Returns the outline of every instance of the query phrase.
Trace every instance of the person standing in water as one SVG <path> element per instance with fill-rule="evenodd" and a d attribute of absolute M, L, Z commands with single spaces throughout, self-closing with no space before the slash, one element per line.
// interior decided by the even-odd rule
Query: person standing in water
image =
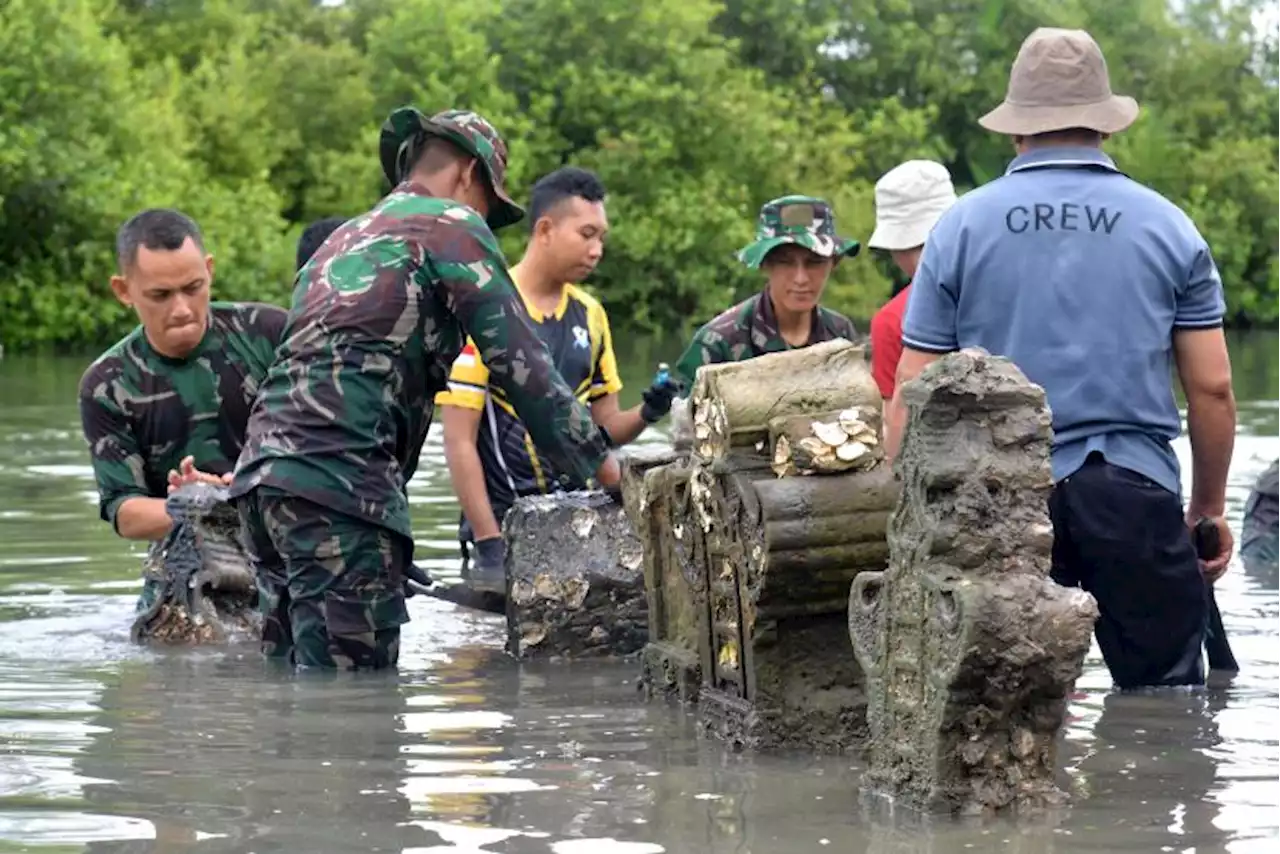
<path fill-rule="evenodd" d="M 400 627 L 408 620 L 403 584 L 414 546 L 406 492 L 433 416 L 433 404 L 468 336 L 539 449 L 566 474 L 616 487 L 621 474 L 601 432 L 555 368 L 550 354 L 530 322 L 492 230 L 518 222 L 525 213 L 506 193 L 507 146 L 495 128 L 477 113 L 451 109 L 429 117 L 411 106 L 394 110 L 382 128 L 380 152 L 384 173 L 394 189 L 374 207 L 340 226 L 300 271 L 285 336 L 254 405 L 232 486 L 266 606 L 262 640 L 264 654 L 286 658 L 299 668 L 382 669 L 398 663 Z"/>
<path fill-rule="evenodd" d="M 819 304 L 829 276 L 841 259 L 855 257 L 861 248 L 857 241 L 837 235 L 833 213 L 825 199 L 793 194 L 768 201 L 760 210 L 756 231 L 756 240 L 739 252 L 739 258 L 749 269 L 761 269 L 766 275 L 765 289 L 728 309 L 698 329 L 673 370 L 687 397 L 699 366 L 742 361 L 768 353 L 809 346 L 842 337 L 857 344 L 859 336 L 852 322 L 845 316 Z"/>
<path fill-rule="evenodd" d="M 615 445 L 625 445 L 668 413 L 677 388 L 673 381 L 657 381 L 643 393 L 643 404 L 623 411 L 617 399 L 621 387 L 608 316 L 601 303 L 577 285 L 593 272 L 603 255 L 609 225 L 605 205 L 605 188 L 594 173 L 574 167 L 564 167 L 541 178 L 532 188 L 530 206 L 531 238 L 522 259 L 509 271 L 538 333 L 550 349 L 556 368 Z M 442 410 L 445 456 L 462 512 L 458 531 L 464 559 L 464 577 L 474 589 L 500 593 L 505 590 L 505 551 L 500 524 L 519 496 L 588 488 L 588 483 L 569 474 L 566 483 L 550 461 L 539 454 L 527 430 L 500 386 L 494 383 L 474 341 L 469 338 L 450 373 L 448 388 L 435 397 Z"/>
<path fill-rule="evenodd" d="M 283 336 L 287 313 L 283 308 L 260 303 L 211 301 L 215 259 L 206 252 L 202 233 L 194 220 L 173 209 L 148 209 L 125 221 L 116 238 L 117 272 L 109 282 L 117 299 L 136 313 L 140 325 L 97 358 L 84 373 L 79 384 L 79 412 L 99 496 L 99 514 L 122 538 L 159 543 L 173 526 L 165 507 L 165 496 L 176 477 L 227 483 L 243 445 L 252 402 Z M 160 591 L 159 580 L 146 569 L 137 612 L 149 609 Z"/>

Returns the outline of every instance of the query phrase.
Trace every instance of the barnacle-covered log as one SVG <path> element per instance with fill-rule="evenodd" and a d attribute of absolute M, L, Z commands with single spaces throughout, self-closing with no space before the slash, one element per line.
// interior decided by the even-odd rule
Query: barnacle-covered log
<path fill-rule="evenodd" d="M 782 416 L 769 420 L 769 440 L 773 471 L 779 477 L 800 474 L 825 474 L 867 469 L 876 465 L 883 457 L 879 435 L 881 419 L 880 408 L 871 406 L 859 406 L 820 413 Z"/>
<path fill-rule="evenodd" d="M 694 433 L 693 452 L 703 462 L 721 461 L 733 448 L 748 448 L 759 454 L 768 454 L 769 421 L 781 416 L 838 410 L 856 406 L 879 408 L 883 403 L 866 361 L 864 349 L 840 338 L 809 347 L 763 355 L 746 361 L 700 366 L 689 397 L 689 411 Z"/>
<path fill-rule="evenodd" d="M 517 658 L 554 656 L 623 655 L 639 651 L 647 639 L 647 610 L 643 582 L 642 547 L 621 505 L 601 490 L 521 497 L 508 513 L 503 526 L 506 548 L 508 651 Z"/>

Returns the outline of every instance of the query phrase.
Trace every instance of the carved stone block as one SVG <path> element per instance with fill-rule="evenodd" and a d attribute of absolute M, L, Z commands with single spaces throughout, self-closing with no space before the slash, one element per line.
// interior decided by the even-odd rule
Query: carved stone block
<path fill-rule="evenodd" d="M 902 390 L 909 417 L 897 465 L 903 486 L 889 529 L 889 570 L 857 576 L 850 589 L 849 628 L 855 654 L 868 678 L 869 761 L 864 788 L 915 810 L 973 813 L 1012 807 L 1054 805 L 1067 797 L 1055 784 L 1056 742 L 1074 683 L 1080 674 L 1098 611 L 1090 594 L 1058 586 L 1048 577 L 1053 536 L 1046 503 L 1052 484 L 1050 464 L 1051 420 L 1042 389 L 1029 382 L 1013 363 L 980 350 L 965 350 L 938 360 Z"/>

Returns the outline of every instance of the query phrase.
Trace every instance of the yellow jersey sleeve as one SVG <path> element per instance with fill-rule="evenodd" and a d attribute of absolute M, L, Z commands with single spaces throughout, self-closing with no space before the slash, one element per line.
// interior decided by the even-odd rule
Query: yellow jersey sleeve
<path fill-rule="evenodd" d="M 594 363 L 588 397 L 589 401 L 620 392 L 623 386 L 619 373 L 607 314 L 601 304 L 593 300 L 588 309 L 588 325 L 592 340 L 599 343 Z"/>
<path fill-rule="evenodd" d="M 489 374 L 488 370 L 481 360 L 477 349 L 472 339 L 468 337 L 464 347 L 452 365 L 448 381 L 447 389 L 438 393 L 434 399 L 437 406 L 447 405 L 476 410 L 483 410 L 485 403 Z"/>

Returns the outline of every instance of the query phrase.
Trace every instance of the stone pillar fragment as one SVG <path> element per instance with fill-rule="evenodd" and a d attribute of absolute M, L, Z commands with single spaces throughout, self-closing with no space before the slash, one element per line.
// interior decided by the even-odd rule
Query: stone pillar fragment
<path fill-rule="evenodd" d="M 508 512 L 503 525 L 506 548 L 506 606 L 509 653 L 518 658 L 555 656 L 622 655 L 638 652 L 647 640 L 647 609 L 643 585 L 643 549 L 621 505 L 601 490 L 521 497 Z"/>
<path fill-rule="evenodd" d="M 868 678 L 869 763 L 863 784 L 869 793 L 892 797 L 896 804 L 923 811 L 981 812 L 1009 807 L 1054 805 L 1067 798 L 1055 785 L 1056 743 L 1073 685 L 1080 674 L 1098 611 L 1090 594 L 1058 586 L 1048 577 L 1053 536 L 1046 505 L 1052 482 L 1050 463 L 1051 421 L 1043 390 L 1029 382 L 1011 361 L 973 348 L 942 358 L 902 389 L 909 418 L 896 467 L 903 487 L 889 526 L 889 569 L 855 577 L 850 590 L 849 629 L 856 657 Z"/>

